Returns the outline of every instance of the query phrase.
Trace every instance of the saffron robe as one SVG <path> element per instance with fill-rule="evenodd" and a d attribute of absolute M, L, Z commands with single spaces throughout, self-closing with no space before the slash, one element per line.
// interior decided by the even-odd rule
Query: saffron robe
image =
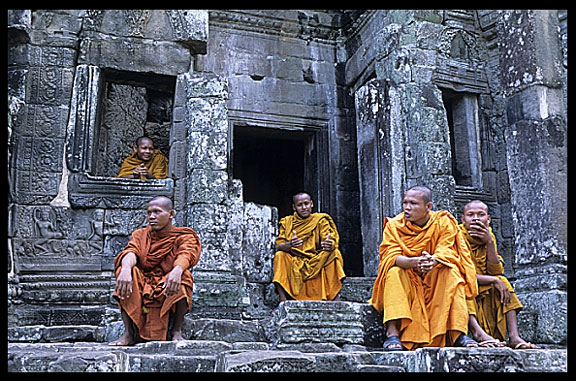
<path fill-rule="evenodd" d="M 382 243 L 379 248 L 380 263 L 371 298 L 368 302 L 383 316 L 383 323 L 400 318 L 400 339 L 403 346 L 410 350 L 427 346 L 442 347 L 446 345 L 452 345 L 459 335 L 468 332 L 468 313 L 467 300 L 476 297 L 478 291 L 475 272 L 468 248 L 465 243 L 455 218 L 448 211 L 430 211 L 428 222 L 422 227 L 405 220 L 404 213 L 385 219 Z M 420 256 L 422 251 L 427 251 L 440 263 L 423 277 L 417 272 L 417 268 L 403 269 L 395 264 L 398 255 L 409 257 Z"/>
<path fill-rule="evenodd" d="M 471 257 L 475 267 L 477 274 L 495 276 L 503 282 L 507 287 L 510 293 L 510 301 L 508 305 L 501 304 L 499 293 L 493 285 L 478 285 L 479 292 L 474 304 L 476 317 L 479 324 L 487 334 L 501 341 L 505 341 L 507 329 L 505 314 L 511 310 L 521 310 L 523 306 L 514 291 L 512 286 L 506 277 L 504 277 L 504 261 L 497 251 L 496 239 L 490 227 L 490 234 L 493 240 L 499 262 L 498 264 L 490 263 L 487 260 L 487 246 L 471 236 L 464 225 L 460 223 L 459 227 L 465 239 L 467 245 L 471 253 Z"/>
<path fill-rule="evenodd" d="M 124 160 L 117 176 L 120 177 L 133 174 L 134 169 L 138 166 L 143 163 L 151 174 L 152 174 L 158 179 L 163 179 L 167 178 L 168 172 L 168 160 L 160 150 L 156 149 L 151 159 L 147 162 L 140 159 L 134 151 Z M 146 179 L 143 175 L 139 179 Z"/>
<path fill-rule="evenodd" d="M 302 246 L 290 248 L 290 252 L 276 251 L 274 258 L 274 274 L 273 283 L 277 283 L 293 298 L 297 300 L 333 300 L 338 294 L 342 286 L 342 282 L 346 276 L 343 269 L 343 258 L 338 248 L 339 236 L 336 226 L 331 217 L 324 213 L 312 213 L 307 219 L 303 219 L 295 212 L 294 214 L 283 218 L 279 221 L 279 235 L 276 241 L 276 245 L 289 242 L 295 229 L 297 235 L 303 242 Z M 322 251 L 321 241 L 325 240 L 329 232 L 333 245 L 333 251 Z"/>
<path fill-rule="evenodd" d="M 127 298 L 121 300 L 115 290 L 113 295 L 121 307 L 128 315 L 137 327 L 141 338 L 147 340 L 165 340 L 168 327 L 169 312 L 175 312 L 175 304 L 184 298 L 190 311 L 192 303 L 193 277 L 189 269 L 197 264 L 200 256 L 201 246 L 199 238 L 195 231 L 187 227 L 173 227 L 170 231 L 163 233 L 155 233 L 149 226 L 133 232 L 130 240 L 126 246 L 116 257 L 114 261 L 114 273 L 117 278 L 121 270 L 122 260 L 127 253 L 132 252 L 137 256 L 137 262 L 132 271 L 133 282 L 131 295 Z M 174 295 L 167 297 L 163 288 L 167 275 L 177 264 L 183 268 L 180 290 Z"/>

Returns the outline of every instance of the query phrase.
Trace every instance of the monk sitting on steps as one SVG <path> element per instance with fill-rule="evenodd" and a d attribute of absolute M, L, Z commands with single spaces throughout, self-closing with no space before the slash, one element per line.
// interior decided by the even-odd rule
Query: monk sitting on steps
<path fill-rule="evenodd" d="M 384 350 L 414 350 L 421 347 L 467 346 L 477 346 L 477 342 L 466 335 L 468 331 L 468 317 L 467 299 L 473 299 L 477 294 L 476 273 L 467 247 L 454 217 L 446 211 L 432 211 L 431 192 L 427 187 L 418 186 L 408 189 L 403 199 L 403 212 L 393 218 L 385 218 L 383 236 L 379 251 L 380 263 L 371 298 L 369 302 L 383 317 L 387 338 L 384 343 Z"/>
<path fill-rule="evenodd" d="M 276 241 L 277 251 L 274 258 L 274 276 L 273 281 L 280 296 L 281 303 L 289 299 L 304 300 L 339 300 L 339 292 L 342 286 L 342 281 L 346 277 L 343 268 L 343 258 L 338 248 L 339 238 L 338 232 L 335 224 L 330 216 L 324 213 L 312 213 L 313 203 L 309 194 L 305 193 L 299 193 L 293 196 L 293 206 L 294 214 L 283 218 L 279 221 L 279 235 Z"/>
<path fill-rule="evenodd" d="M 475 314 L 470 314 L 470 330 L 476 339 L 488 343 L 492 342 L 497 346 L 502 346 L 508 331 L 509 341 L 508 345 L 515 349 L 537 349 L 537 346 L 524 340 L 519 336 L 517 324 L 517 313 L 522 310 L 522 305 L 504 274 L 503 260 L 497 251 L 496 240 L 489 225 L 492 219 L 488 213 L 488 207 L 483 201 L 475 200 L 465 205 L 462 218 L 462 223 L 459 227 L 471 252 L 471 257 L 476 269 L 479 294 L 475 299 Z"/>
<path fill-rule="evenodd" d="M 161 151 L 154 149 L 154 144 L 151 138 L 143 136 L 137 139 L 132 152 L 123 162 L 117 177 L 137 179 L 163 179 L 167 177 L 168 171 L 168 161 Z"/>
<path fill-rule="evenodd" d="M 140 338 L 146 340 L 168 340 L 169 315 L 173 314 L 173 326 L 169 335 L 173 341 L 183 340 L 181 329 L 184 316 L 191 308 L 192 299 L 193 279 L 189 268 L 197 264 L 200 255 L 201 247 L 198 235 L 190 228 L 173 226 L 172 222 L 175 212 L 170 199 L 163 196 L 157 196 L 150 201 L 147 207 L 149 226 L 134 231 L 128 244 L 116 257 L 114 263 L 114 273 L 116 277 L 116 288 L 113 296 L 119 303 L 125 330 L 123 336 L 108 344 L 114 346 L 134 345 Z"/>

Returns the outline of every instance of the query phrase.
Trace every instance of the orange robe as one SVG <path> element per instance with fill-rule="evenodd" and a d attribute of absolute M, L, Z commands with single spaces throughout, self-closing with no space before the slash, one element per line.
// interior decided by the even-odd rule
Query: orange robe
<path fill-rule="evenodd" d="M 294 229 L 297 235 L 303 242 L 302 247 L 290 249 L 290 253 L 282 251 L 276 251 L 274 259 L 274 275 L 273 282 L 280 284 L 285 291 L 293 298 L 297 300 L 333 300 L 338 294 L 342 286 L 342 281 L 346 276 L 343 269 L 343 258 L 338 248 L 339 236 L 336 226 L 329 214 L 321 213 L 312 213 L 308 218 L 303 219 L 295 212 L 293 215 L 282 218 L 279 222 L 279 235 L 276 241 L 276 245 L 290 241 Z M 329 232 L 334 248 L 331 252 L 321 250 L 321 241 L 326 239 Z"/>
<path fill-rule="evenodd" d="M 132 252 L 137 256 L 137 262 L 132 271 L 133 281 L 133 289 L 131 295 L 125 299 L 120 299 L 115 291 L 113 295 L 121 307 L 129 316 L 138 328 L 139 336 L 146 340 L 166 340 L 169 316 L 168 312 L 174 312 L 176 303 L 185 297 L 189 311 L 192 303 L 193 278 L 189 269 L 197 264 L 200 255 L 201 247 L 198 235 L 191 229 L 187 227 L 174 227 L 169 231 L 161 234 L 153 232 L 149 226 L 133 232 L 130 240 L 125 248 L 116 257 L 114 261 L 114 273 L 117 278 L 120 272 L 122 260 L 127 253 Z M 183 269 L 180 292 L 167 298 L 162 290 L 167 275 L 176 265 L 180 265 Z"/>
<path fill-rule="evenodd" d="M 380 263 L 371 298 L 369 302 L 379 313 L 383 314 L 383 322 L 400 319 L 400 340 L 407 349 L 411 350 L 427 346 L 441 347 L 452 344 L 459 335 L 468 331 L 468 314 L 467 299 L 473 299 L 477 294 L 476 273 L 467 247 L 454 217 L 446 211 L 430 211 L 430 217 L 425 226 L 420 227 L 405 220 L 403 212 L 392 219 L 386 218 L 384 224 L 383 239 L 379 249 Z M 423 278 L 418 274 L 417 269 L 404 269 L 394 264 L 398 255 L 410 257 L 420 256 L 422 251 L 427 251 L 440 263 Z"/>
<path fill-rule="evenodd" d="M 154 175 L 158 179 L 163 179 L 167 178 L 168 172 L 168 160 L 161 151 L 156 149 L 151 159 L 147 162 L 140 159 L 134 151 L 124 160 L 117 176 L 120 177 L 133 174 L 134 169 L 141 164 L 144 163 L 149 172 Z M 142 175 L 140 179 L 146 179 Z"/>
<path fill-rule="evenodd" d="M 475 315 L 480 326 L 491 336 L 501 341 L 505 341 L 507 328 L 505 314 L 511 310 L 521 310 L 523 306 L 514 291 L 512 286 L 504 275 L 503 258 L 497 253 L 499 263 L 495 264 L 487 262 L 487 250 L 486 245 L 478 241 L 471 236 L 464 225 L 460 223 L 459 227 L 471 252 L 471 257 L 476 269 L 476 273 L 482 275 L 489 275 L 498 277 L 507 287 L 510 293 L 510 301 L 508 305 L 503 305 L 500 301 L 499 293 L 493 285 L 478 285 L 479 292 L 475 300 Z M 490 234 L 492 238 L 497 252 L 496 239 L 490 227 Z"/>

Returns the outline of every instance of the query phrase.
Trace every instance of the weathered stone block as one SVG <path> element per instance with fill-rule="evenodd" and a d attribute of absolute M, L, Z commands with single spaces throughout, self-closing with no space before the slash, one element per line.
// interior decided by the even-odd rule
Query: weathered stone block
<path fill-rule="evenodd" d="M 187 148 L 188 168 L 193 169 L 223 170 L 227 168 L 227 134 L 202 131 L 191 131 L 189 134 L 189 141 L 193 143 Z"/>
<path fill-rule="evenodd" d="M 78 63 L 92 65 L 119 70 L 139 72 L 153 72 L 161 74 L 174 76 L 188 71 L 191 61 L 190 51 L 177 43 L 166 41 L 155 41 L 121 37 L 100 35 L 100 39 L 81 39 Z"/>
<path fill-rule="evenodd" d="M 265 340 L 263 331 L 257 321 L 246 321 L 226 319 L 205 319 L 185 318 L 185 322 L 183 325 L 183 335 L 191 340 L 215 340 L 233 343 L 234 342 L 256 342 Z"/>
<path fill-rule="evenodd" d="M 205 169 L 194 169 L 189 172 L 186 185 L 187 193 L 187 203 L 195 203 L 218 204 L 223 203 L 226 198 L 228 191 L 228 174 L 226 171 Z"/>
<path fill-rule="evenodd" d="M 219 98 L 226 99 L 228 95 L 228 87 L 226 79 L 216 75 L 207 73 L 195 74 L 186 73 L 179 77 L 182 82 L 182 86 L 186 99 L 205 98 L 209 97 L 212 98 Z"/>
<path fill-rule="evenodd" d="M 277 217 L 273 212 L 272 208 L 268 206 L 263 206 L 252 203 L 244 203 L 244 214 L 243 229 L 244 233 L 242 241 L 243 264 L 244 274 L 249 282 L 259 282 L 266 283 L 271 282 L 273 275 L 273 259 L 275 251 L 275 241 L 277 234 Z"/>
<path fill-rule="evenodd" d="M 195 282 L 194 286 L 193 307 L 194 311 L 202 311 L 206 308 L 216 307 L 225 309 L 245 307 L 249 300 L 245 293 L 245 278 L 221 272 L 217 267 L 213 272 L 205 271 L 193 271 L 193 274 Z"/>
<path fill-rule="evenodd" d="M 189 131 L 201 131 L 217 133 L 228 133 L 228 128 L 227 109 L 224 99 L 213 97 L 208 97 L 206 98 L 193 98 L 188 100 L 186 104 L 186 121 Z"/>
<path fill-rule="evenodd" d="M 216 367 L 216 371 L 223 372 L 311 372 L 315 371 L 315 360 L 314 356 L 294 351 L 246 351 L 239 353 L 225 353 L 218 356 Z"/>
<path fill-rule="evenodd" d="M 362 314 L 359 304 L 344 302 L 298 301 L 287 301 L 280 304 L 273 318 L 271 333 L 273 341 L 280 343 L 325 342 L 330 342 L 340 344 L 361 344 L 364 340 L 364 335 L 362 323 Z"/>

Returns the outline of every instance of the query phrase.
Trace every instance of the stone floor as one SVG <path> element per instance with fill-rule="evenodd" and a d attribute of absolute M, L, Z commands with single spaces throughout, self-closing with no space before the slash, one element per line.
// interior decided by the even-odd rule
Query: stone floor
<path fill-rule="evenodd" d="M 269 318 L 260 320 L 240 320 L 209 318 L 196 319 L 186 318 L 182 332 L 188 340 L 177 342 L 148 342 L 129 347 L 110 347 L 106 343 L 122 333 L 121 322 L 109 319 L 106 326 L 43 326 L 11 327 L 8 331 L 8 372 L 100 372 L 469 372 L 567 372 L 567 348 L 545 346 L 538 350 L 513 350 L 509 348 L 425 348 L 414 351 L 386 352 L 381 350 L 382 334 L 380 318 L 366 303 L 342 302 L 302 302 L 290 301 L 280 305 Z"/>
<path fill-rule="evenodd" d="M 567 349 L 513 350 L 509 348 L 425 348 L 414 351 L 387 352 L 358 345 L 348 345 L 341 346 L 320 344 L 278 347 L 265 342 L 234 342 L 199 340 L 188 340 L 179 342 L 148 342 L 129 347 L 110 347 L 104 343 L 89 342 L 41 343 L 8 343 L 8 372 L 15 372 L 567 372 Z"/>

